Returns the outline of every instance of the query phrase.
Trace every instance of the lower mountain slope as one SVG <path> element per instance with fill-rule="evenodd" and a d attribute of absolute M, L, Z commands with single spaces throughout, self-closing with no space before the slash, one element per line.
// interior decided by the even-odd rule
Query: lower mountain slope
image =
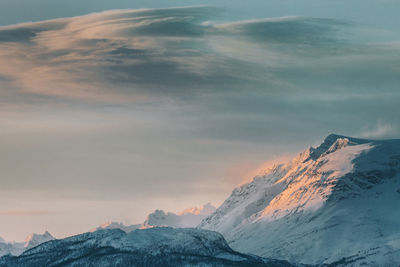
<path fill-rule="evenodd" d="M 50 241 L 26 251 L 21 256 L 6 256 L 0 259 L 0 266 L 12 267 L 59 266 L 165 266 L 276 266 L 292 266 L 284 261 L 267 260 L 259 257 L 238 253 L 231 249 L 221 234 L 212 231 L 188 228 L 175 229 L 163 227 L 138 230 L 127 233 L 119 229 L 100 230 L 63 239 Z"/>
<path fill-rule="evenodd" d="M 229 198 L 212 214 L 201 222 L 199 228 L 212 230 L 221 232 L 233 248 L 244 253 L 250 253 L 265 257 L 287 260 L 296 263 L 315 264 L 319 265 L 328 264 L 343 266 L 400 266 L 400 140 L 366 140 L 330 134 L 318 148 L 309 148 L 289 163 L 276 165 L 266 171 L 264 175 L 255 177 L 251 182 L 235 189 Z"/>

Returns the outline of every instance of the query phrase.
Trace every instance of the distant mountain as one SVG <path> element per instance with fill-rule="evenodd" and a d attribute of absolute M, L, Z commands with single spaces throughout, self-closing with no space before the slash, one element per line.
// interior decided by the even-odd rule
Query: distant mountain
<path fill-rule="evenodd" d="M 1 257 L 8 254 L 14 255 L 18 255 L 22 253 L 24 250 L 24 243 L 7 242 L 3 239 L 1 240 L 0 241 L 0 257 Z"/>
<path fill-rule="evenodd" d="M 0 266 L 14 267 L 57 266 L 163 266 L 279 266 L 292 266 L 284 261 L 269 260 L 236 252 L 230 248 L 221 234 L 211 231 L 196 229 L 151 228 L 149 229 L 137 230 L 127 233 L 119 229 L 99 230 L 59 240 L 50 241 L 28 250 L 18 257 L 8 256 L 0 258 Z"/>
<path fill-rule="evenodd" d="M 43 234 L 32 234 L 27 237 L 25 241 L 24 247 L 26 250 L 34 247 L 48 241 L 56 239 L 47 231 Z"/>
<path fill-rule="evenodd" d="M 195 207 L 186 209 L 181 212 L 177 214 L 172 212 L 166 212 L 162 210 L 156 210 L 148 215 L 145 221 L 141 224 L 126 225 L 120 222 L 107 222 L 92 230 L 93 231 L 104 229 L 120 229 L 126 232 L 130 232 L 134 230 L 139 229 L 164 226 L 165 227 L 184 228 L 188 228 L 195 227 L 205 218 L 216 210 L 214 206 L 208 203 L 200 207 Z"/>
<path fill-rule="evenodd" d="M 183 227 L 195 227 L 206 217 L 217 209 L 209 203 L 199 207 L 188 208 L 177 214 L 170 212 L 165 212 L 162 210 L 157 210 L 147 216 L 147 219 L 141 224 L 126 225 L 120 222 L 112 222 L 112 221 L 104 223 L 97 227 L 91 230 L 92 232 L 103 229 L 120 229 L 126 232 L 130 232 L 142 228 L 148 228 L 160 226 L 167 226 L 176 228 Z M 7 242 L 0 237 L 0 257 L 9 254 L 16 256 L 21 254 L 28 249 L 32 248 L 40 244 L 55 239 L 47 230 L 44 234 L 32 234 L 27 237 L 24 242 Z"/>
<path fill-rule="evenodd" d="M 399 266 L 400 262 L 400 140 L 366 140 L 330 134 L 319 147 L 306 150 L 290 162 L 275 165 L 249 183 L 236 188 L 231 195 L 216 211 L 201 222 L 198 228 L 214 230 L 222 233 L 233 248 L 244 253 L 252 253 L 260 256 L 286 260 L 296 263 L 319 264 L 332 264 L 356 266 Z"/>
<path fill-rule="evenodd" d="M 163 210 L 157 210 L 149 215 L 143 224 L 143 227 L 168 226 L 176 228 L 192 227 L 196 227 L 201 221 L 217 209 L 209 203 L 203 205 L 205 206 L 186 209 L 181 212 L 177 214 L 170 212 L 165 213 Z"/>
<path fill-rule="evenodd" d="M 10 254 L 15 256 L 20 254 L 24 252 L 24 251 L 34 247 L 42 243 L 55 239 L 50 233 L 46 231 L 44 234 L 32 234 L 28 236 L 25 240 L 25 242 L 6 242 L 4 239 L 0 238 L 0 257 L 4 255 Z"/>

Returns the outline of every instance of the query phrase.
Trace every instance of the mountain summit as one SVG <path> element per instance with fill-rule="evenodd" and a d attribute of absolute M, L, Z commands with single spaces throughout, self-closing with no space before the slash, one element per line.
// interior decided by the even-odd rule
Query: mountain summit
<path fill-rule="evenodd" d="M 47 231 L 46 230 L 44 234 L 32 234 L 30 235 L 26 238 L 24 247 L 26 250 L 34 247 L 45 242 L 56 239 Z"/>
<path fill-rule="evenodd" d="M 261 256 L 287 260 L 296 263 L 316 264 L 347 263 L 374 265 L 400 263 L 400 229 L 400 140 L 367 140 L 331 134 L 316 148 L 310 147 L 288 163 L 278 164 L 269 169 L 261 176 L 257 176 L 249 183 L 234 189 L 232 193 L 216 211 L 202 221 L 199 227 L 221 232 L 233 248 L 241 252 L 252 253 Z"/>

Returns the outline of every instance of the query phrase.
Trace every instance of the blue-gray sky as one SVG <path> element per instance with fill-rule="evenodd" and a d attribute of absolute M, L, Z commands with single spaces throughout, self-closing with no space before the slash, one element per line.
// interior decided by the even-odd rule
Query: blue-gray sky
<path fill-rule="evenodd" d="M 400 2 L 387 0 L 345 1 L 307 0 L 283 1 L 113 1 L 4 0 L 0 2 L 0 54 L 0 237 L 20 240 L 30 232 L 50 231 L 59 237 L 85 231 L 107 220 L 120 220 L 133 223 L 142 223 L 146 214 L 157 208 L 174 211 L 210 202 L 219 205 L 238 182 L 249 176 L 265 162 L 281 156 L 290 155 L 316 143 L 331 132 L 362 137 L 381 138 L 398 138 L 400 129 L 400 38 L 399 23 L 396 10 L 400 10 Z"/>

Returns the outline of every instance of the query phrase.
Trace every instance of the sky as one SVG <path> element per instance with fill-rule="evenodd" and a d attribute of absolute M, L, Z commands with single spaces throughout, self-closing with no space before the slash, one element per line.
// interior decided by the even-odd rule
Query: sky
<path fill-rule="evenodd" d="M 24 0 L 1 0 L 0 5 L 0 203 L 0 236 L 7 240 L 22 240 L 32 232 L 43 233 L 46 229 L 58 238 L 87 231 L 106 221 L 114 220 L 129 223 L 142 223 L 148 213 L 158 209 L 175 212 L 210 202 L 219 206 L 236 185 L 249 178 L 268 163 L 290 157 L 312 145 L 316 145 L 330 133 L 369 138 L 400 138 L 400 23 L 398 16 L 400 0 L 318 0 L 182 1 Z"/>

